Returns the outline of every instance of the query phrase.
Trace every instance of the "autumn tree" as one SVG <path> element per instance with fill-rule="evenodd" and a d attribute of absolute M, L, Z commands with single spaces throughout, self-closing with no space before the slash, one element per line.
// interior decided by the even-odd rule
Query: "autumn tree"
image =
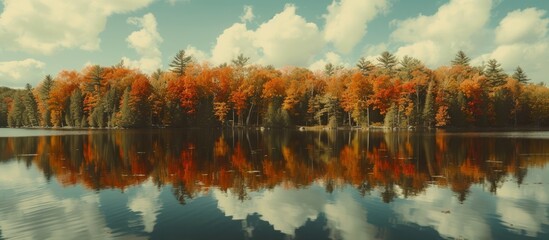
<path fill-rule="evenodd" d="M 151 94 L 151 86 L 145 75 L 137 74 L 135 79 L 131 86 L 129 104 L 132 111 L 133 127 L 139 127 L 150 126 L 151 120 L 151 109 L 149 101 L 148 101 Z"/>

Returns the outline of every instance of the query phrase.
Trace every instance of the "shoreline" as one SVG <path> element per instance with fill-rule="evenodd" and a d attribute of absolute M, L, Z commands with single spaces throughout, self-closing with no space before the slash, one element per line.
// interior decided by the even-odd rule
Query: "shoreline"
<path fill-rule="evenodd" d="M 76 131 L 91 130 L 149 130 L 172 129 L 201 130 L 207 129 L 210 130 L 245 130 L 268 131 L 274 130 L 305 131 L 348 131 L 397 132 L 521 132 L 544 131 L 549 131 L 549 127 L 536 127 L 532 126 L 514 127 L 487 127 L 483 128 L 477 127 L 470 127 L 430 128 L 419 127 L 421 128 L 410 127 L 406 128 L 402 127 L 398 128 L 391 128 L 382 126 L 360 127 L 352 127 L 348 126 L 332 127 L 318 125 L 316 126 L 306 126 L 284 127 L 241 126 L 229 127 L 169 127 L 159 126 L 153 127 L 131 128 L 109 127 L 104 128 L 86 127 L 21 127 L 17 128 L 9 127 L 0 127 L 0 129 L 15 129 L 38 130 Z"/>

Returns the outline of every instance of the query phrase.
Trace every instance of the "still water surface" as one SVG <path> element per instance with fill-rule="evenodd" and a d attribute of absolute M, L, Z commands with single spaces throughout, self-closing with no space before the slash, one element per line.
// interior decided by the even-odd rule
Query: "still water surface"
<path fill-rule="evenodd" d="M 438 239 L 443 238 L 466 239 L 549 239 L 549 132 L 505 132 L 493 133 L 341 132 L 178 130 L 54 131 L 42 130 L 0 129 L 0 239 L 34 238 L 39 239 L 177 239 Z"/>

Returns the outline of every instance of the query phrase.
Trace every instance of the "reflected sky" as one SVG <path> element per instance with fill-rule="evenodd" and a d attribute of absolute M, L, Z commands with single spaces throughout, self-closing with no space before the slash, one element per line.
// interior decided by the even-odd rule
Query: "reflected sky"
<path fill-rule="evenodd" d="M 546 239 L 549 235 L 549 171 L 546 166 L 549 143 L 543 138 L 497 137 L 429 134 L 425 135 L 378 135 L 298 133 L 294 135 L 269 135 L 254 133 L 229 135 L 216 133 L 199 140 L 194 133 L 176 134 L 156 134 L 149 131 L 75 136 L 48 136 L 21 138 L 0 138 L 0 143 L 7 151 L 0 155 L 0 239 L 34 238 L 143 239 L 398 239 L 406 238 L 509 239 L 533 238 Z"/>

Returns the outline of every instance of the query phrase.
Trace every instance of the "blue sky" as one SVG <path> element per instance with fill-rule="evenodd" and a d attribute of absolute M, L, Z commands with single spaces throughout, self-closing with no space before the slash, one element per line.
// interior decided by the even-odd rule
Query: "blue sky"
<path fill-rule="evenodd" d="M 35 85 L 47 74 L 55 75 L 62 69 L 81 69 L 89 64 L 112 65 L 124 60 L 126 65 L 139 68 L 146 73 L 159 68 L 166 69 L 177 50 L 184 49 L 199 61 L 208 61 L 217 64 L 229 61 L 240 53 L 250 57 L 252 63 L 269 64 L 279 67 L 294 65 L 318 69 L 328 62 L 351 66 L 362 56 L 374 60 L 380 52 L 387 50 L 399 56 L 409 55 L 420 59 L 428 66 L 434 68 L 447 64 L 458 50 L 464 50 L 473 60 L 473 64 L 480 64 L 490 58 L 496 58 L 509 73 L 520 64 L 534 82 L 549 82 L 549 71 L 546 65 L 549 58 L 549 1 L 541 0 L 350 0 L 297 0 L 293 1 L 207 0 L 93 0 L 0 0 L 0 86 L 22 87 L 27 83 Z"/>

